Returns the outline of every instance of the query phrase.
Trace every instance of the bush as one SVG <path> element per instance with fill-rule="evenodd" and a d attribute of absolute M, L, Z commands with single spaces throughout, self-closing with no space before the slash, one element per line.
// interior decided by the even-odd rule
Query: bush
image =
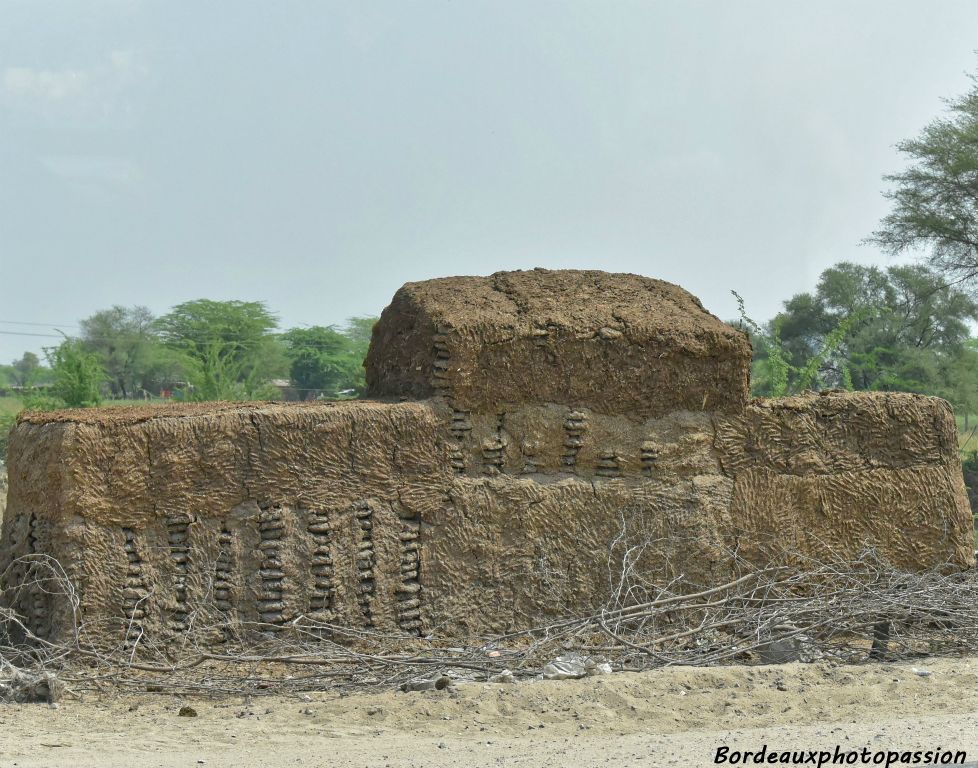
<path fill-rule="evenodd" d="M 98 405 L 101 401 L 101 385 L 106 381 L 106 375 L 96 355 L 88 351 L 79 339 L 67 339 L 56 348 L 47 352 L 49 364 L 54 374 L 54 383 L 51 389 L 52 394 L 69 407 L 88 407 Z"/>

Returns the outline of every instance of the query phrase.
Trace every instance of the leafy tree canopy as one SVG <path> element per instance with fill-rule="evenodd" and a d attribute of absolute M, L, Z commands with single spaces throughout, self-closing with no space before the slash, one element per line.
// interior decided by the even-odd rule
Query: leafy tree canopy
<path fill-rule="evenodd" d="M 126 307 L 117 305 L 109 309 L 100 311 L 81 321 L 82 339 L 88 349 L 95 354 L 106 373 L 110 391 L 114 397 L 131 398 L 141 390 L 157 391 L 174 381 L 182 380 L 186 376 L 179 357 L 163 344 L 152 313 L 144 306 Z"/>
<path fill-rule="evenodd" d="M 291 364 L 290 369 L 293 384 L 308 393 L 318 391 L 331 398 L 348 393 L 361 394 L 365 388 L 363 365 L 375 319 L 368 317 L 351 318 L 343 328 L 318 326 L 291 329 L 282 335 Z"/>
<path fill-rule="evenodd" d="M 978 320 L 978 306 L 968 294 L 945 283 L 937 271 L 922 265 L 894 266 L 885 269 L 843 262 L 823 271 L 814 292 L 798 294 L 784 303 L 785 310 L 755 334 L 755 387 L 758 394 L 776 394 L 778 364 L 783 357 L 789 389 L 842 387 L 866 390 L 899 390 L 941 395 L 961 407 L 972 407 L 978 397 L 978 353 L 969 342 L 969 321 Z"/>
<path fill-rule="evenodd" d="M 31 385 L 41 366 L 39 357 L 35 354 L 29 351 L 24 353 L 20 359 L 12 363 L 12 376 L 14 385 L 23 387 Z"/>
<path fill-rule="evenodd" d="M 893 187 L 884 195 L 892 202 L 892 209 L 869 240 L 892 254 L 923 249 L 928 252 L 931 265 L 948 281 L 974 283 L 978 277 L 978 77 L 972 75 L 973 87 L 965 95 L 947 102 L 948 112 L 924 128 L 918 137 L 898 144 L 898 149 L 910 162 L 904 171 L 884 177 Z"/>
<path fill-rule="evenodd" d="M 273 378 L 284 375 L 289 366 L 281 343 L 273 333 L 278 321 L 262 302 L 214 301 L 201 299 L 180 304 L 155 322 L 164 342 L 183 356 L 189 381 L 193 388 L 192 399 L 204 400 L 252 398 L 271 395 L 267 384 Z"/>
<path fill-rule="evenodd" d="M 67 339 L 57 347 L 46 351 L 48 362 L 53 373 L 54 380 L 50 395 L 62 404 L 71 407 L 89 407 L 98 405 L 101 401 L 101 385 L 105 381 L 106 375 L 95 354 L 87 350 L 83 342 L 77 339 Z"/>

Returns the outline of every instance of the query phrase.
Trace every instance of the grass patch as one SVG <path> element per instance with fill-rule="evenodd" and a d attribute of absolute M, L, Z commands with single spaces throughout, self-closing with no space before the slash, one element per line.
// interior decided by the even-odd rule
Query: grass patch
<path fill-rule="evenodd" d="M 13 416 L 23 409 L 23 403 L 19 398 L 13 397 L 0 397 L 0 417 L 9 416 Z"/>

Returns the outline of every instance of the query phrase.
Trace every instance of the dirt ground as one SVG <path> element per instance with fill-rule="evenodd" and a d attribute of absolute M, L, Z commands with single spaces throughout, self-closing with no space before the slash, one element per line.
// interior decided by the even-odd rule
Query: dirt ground
<path fill-rule="evenodd" d="M 304 697 L 207 700 L 153 695 L 65 697 L 56 710 L 44 704 L 0 705 L 0 767 L 195 766 L 254 768 L 261 766 L 499 766 L 712 765 L 716 749 L 821 749 L 966 749 L 969 762 L 978 759 L 978 658 L 927 660 L 916 665 L 931 674 L 921 677 L 906 663 L 856 666 L 802 665 L 700 669 L 674 668 L 646 673 L 621 673 L 575 681 L 545 681 L 510 684 L 463 683 L 438 692 L 385 692 L 353 695 L 315 694 Z M 182 706 L 193 707 L 197 717 L 179 716 Z"/>

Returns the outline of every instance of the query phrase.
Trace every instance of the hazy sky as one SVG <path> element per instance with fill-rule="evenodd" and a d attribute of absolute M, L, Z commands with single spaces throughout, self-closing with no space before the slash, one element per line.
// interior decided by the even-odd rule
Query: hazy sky
<path fill-rule="evenodd" d="M 967 90 L 966 72 L 978 70 L 978 1 L 838 2 L 448 0 L 199 2 L 120 0 L 0 0 L 0 331 L 0 362 L 56 340 L 8 334 L 54 330 L 9 322 L 54 324 L 70 333 L 79 319 L 113 304 L 144 304 L 159 314 L 177 302 L 196 298 L 264 300 L 286 325 L 339 323 L 352 314 L 378 314 L 400 283 L 429 277 L 541 266 L 630 271 L 681 283 L 724 319 L 735 315 L 730 289 L 741 291 L 756 319 L 768 318 L 790 294 L 811 288 L 820 270 L 839 260 L 884 261 L 872 248 L 859 245 L 886 209 L 880 176 L 901 166 L 892 145 L 915 134 L 942 109 L 941 99 Z"/>

